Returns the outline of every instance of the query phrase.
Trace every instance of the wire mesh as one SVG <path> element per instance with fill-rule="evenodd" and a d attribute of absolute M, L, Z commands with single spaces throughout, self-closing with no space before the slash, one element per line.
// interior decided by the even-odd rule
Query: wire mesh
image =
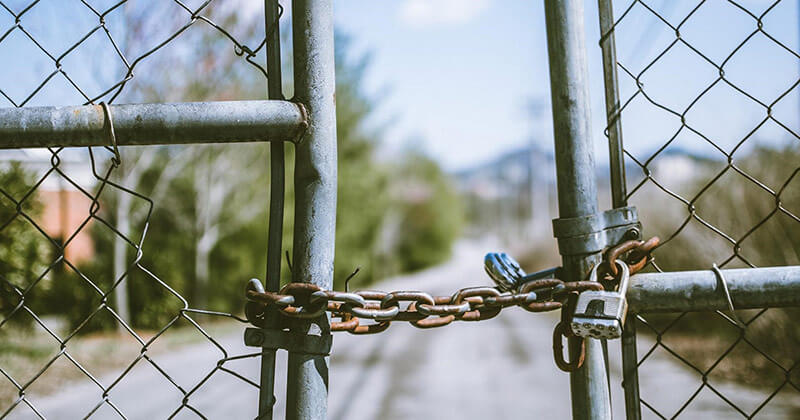
<path fill-rule="evenodd" d="M 618 113 L 610 116 L 608 128 L 620 123 L 624 135 L 628 198 L 639 210 L 648 235 L 660 235 L 663 240 L 649 269 L 663 271 L 710 269 L 713 263 L 728 268 L 799 264 L 800 260 L 800 116 L 798 33 L 798 2 L 710 1 L 683 2 L 640 0 L 615 3 L 613 28 L 601 35 L 601 44 L 612 32 L 616 40 L 620 100 Z M 795 322 L 796 308 L 747 311 L 636 316 L 639 326 L 637 367 L 640 384 L 640 399 L 643 417 L 668 418 L 706 416 L 732 418 L 795 418 L 800 412 L 800 357 L 797 352 L 800 334 Z"/>
<path fill-rule="evenodd" d="M 0 152 L 0 336 L 5 343 L 0 350 L 0 418 L 92 417 L 125 417 L 132 403 L 161 410 L 169 406 L 169 412 L 150 413 L 157 417 L 205 416 L 210 397 L 197 398 L 222 375 L 251 390 L 252 413 L 257 409 L 258 374 L 242 371 L 240 361 L 261 355 L 243 349 L 240 336 L 210 320 L 246 321 L 234 313 L 211 310 L 208 300 L 181 296 L 186 287 L 177 285 L 183 272 L 169 269 L 168 260 L 153 268 L 145 263 L 147 253 L 158 256 L 159 249 L 147 249 L 148 228 L 169 192 L 155 188 L 149 191 L 156 201 L 137 191 L 141 178 L 181 174 L 189 169 L 179 163 L 185 152 L 164 147 L 123 150 L 121 165 L 116 164 L 112 148 L 25 150 Z M 63 2 L 1 0 L 0 9 L 0 101 L 15 107 L 146 100 L 243 99 L 239 96 L 266 94 L 266 87 L 264 13 L 259 2 L 231 1 L 87 1 Z M 173 391 L 172 404 L 137 400 L 137 395 L 127 395 L 128 404 L 118 404 L 120 394 L 141 391 L 143 397 L 150 383 L 125 386 L 143 365 Z M 170 370 L 169 352 L 185 340 L 205 342 L 207 358 L 190 361 L 192 374 Z M 128 309 L 129 302 L 120 299 L 152 299 L 160 318 L 147 321 L 148 329 L 137 328 Z M 71 412 L 59 411 L 64 405 L 39 406 L 48 392 L 61 396 L 66 388 L 57 371 L 70 370 L 69 381 Z M 103 271 L 87 269 L 84 262 L 111 255 L 105 248 L 114 248 L 114 267 Z M 196 202 L 221 202 L 218 187 L 197 188 Z M 85 334 L 110 323 L 120 331 L 109 339 Z M 148 289 L 144 296 L 119 294 L 134 279 Z M 98 359 L 108 358 L 127 343 L 135 349 L 112 363 L 97 363 Z M 42 351 L 35 366 L 23 367 L 19 353 Z M 121 223 L 119 211 L 123 202 L 137 215 L 130 223 Z M 196 160 L 209 159 L 222 150 L 208 148 L 190 153 Z M 14 348 L 15 339 L 42 344 L 42 348 Z M 204 175 L 218 177 L 231 167 L 213 169 L 208 165 Z M 154 171 L 145 164 L 162 158 L 163 171 Z M 208 219 L 210 210 L 197 205 L 197 217 Z M 236 78 L 247 81 L 238 89 L 227 80 Z M 192 229 L 179 230 L 175 233 L 189 235 Z M 94 399 L 77 398 L 92 394 Z M 226 215 L 216 215 L 224 223 Z"/>

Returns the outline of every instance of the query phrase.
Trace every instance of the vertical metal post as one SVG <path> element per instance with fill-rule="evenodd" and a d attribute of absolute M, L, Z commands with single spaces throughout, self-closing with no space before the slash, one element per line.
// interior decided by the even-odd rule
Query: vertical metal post
<path fill-rule="evenodd" d="M 622 351 L 623 385 L 625 396 L 625 406 L 626 418 L 629 420 L 641 420 L 641 412 L 638 377 L 638 358 L 636 332 L 636 316 L 631 316 L 625 323 L 621 339 Z"/>
<path fill-rule="evenodd" d="M 614 21 L 612 0 L 598 0 L 599 21 L 601 38 L 600 43 L 602 51 L 606 109 L 607 117 L 607 132 L 609 144 L 610 174 L 612 205 L 616 208 L 627 206 L 627 199 L 625 171 L 619 96 L 619 87 L 614 29 Z M 631 316 L 626 322 L 621 340 L 623 372 L 623 386 L 625 393 L 626 414 L 627 420 L 637 420 L 641 418 L 637 364 L 638 360 L 636 337 L 636 316 Z"/>
<path fill-rule="evenodd" d="M 583 0 L 545 0 L 545 10 L 554 130 L 559 216 L 563 219 L 597 214 L 597 191 L 593 147 L 590 132 L 589 90 L 586 59 L 583 6 Z M 606 419 L 611 417 L 610 400 L 606 366 L 600 340 L 586 339 L 586 358 L 581 369 L 571 373 L 570 377 L 573 419 Z M 566 279 L 572 281 L 585 279 L 592 266 L 600 261 L 600 252 L 582 255 L 564 255 L 562 261 Z M 569 354 L 574 354 L 572 347 Z"/>
<path fill-rule="evenodd" d="M 270 142 L 270 198 L 266 278 L 265 290 L 276 292 L 280 287 L 281 262 L 285 187 L 285 159 L 284 142 Z M 264 0 L 266 42 L 266 55 L 268 82 L 268 99 L 283 99 L 282 89 L 279 14 L 278 0 Z M 272 420 L 275 400 L 274 391 L 274 381 L 276 362 L 276 350 L 264 348 L 262 352 L 258 420 Z M 277 328 L 278 318 L 276 311 L 272 310 L 266 314 L 267 328 Z"/>
<path fill-rule="evenodd" d="M 309 125 L 304 137 L 296 147 L 295 186 L 295 210 L 293 260 L 293 281 L 311 282 L 325 289 L 332 289 L 334 263 L 337 179 L 333 11 L 333 0 L 293 0 L 292 5 L 295 99 L 305 105 L 308 113 Z M 289 352 L 286 419 L 325 419 L 327 413 L 328 357 Z M 322 335 L 330 334 L 327 317 L 323 316 L 315 322 Z M 315 333 L 314 324 L 303 323 L 302 328 Z"/>
<path fill-rule="evenodd" d="M 614 30 L 614 22 L 612 0 L 598 0 L 598 4 L 602 54 L 607 120 L 607 132 L 609 143 L 610 175 L 613 207 L 615 208 L 627 206 L 623 144 L 622 139 L 622 128 L 620 116 L 619 88 Z"/>

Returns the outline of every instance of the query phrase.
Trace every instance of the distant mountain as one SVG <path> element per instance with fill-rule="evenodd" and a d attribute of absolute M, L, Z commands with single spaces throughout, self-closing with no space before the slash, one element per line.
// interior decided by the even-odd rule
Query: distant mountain
<path fill-rule="evenodd" d="M 532 190 L 547 189 L 556 184 L 556 173 L 553 152 L 527 146 L 505 153 L 487 162 L 452 173 L 463 193 L 486 199 L 495 199 L 511 196 L 517 196 Z M 720 159 L 714 159 L 680 147 L 669 147 L 662 151 L 647 166 L 653 177 L 678 182 L 688 178 L 702 167 L 721 162 L 725 156 L 720 155 Z M 609 163 L 604 159 L 596 159 L 595 166 L 599 187 L 604 188 L 608 185 L 609 171 Z M 632 178 L 641 177 L 643 173 L 641 166 L 626 156 L 626 173 Z M 654 151 L 637 157 L 643 165 Z"/>
<path fill-rule="evenodd" d="M 523 147 L 503 154 L 492 160 L 478 165 L 474 167 L 458 171 L 453 174 L 461 191 L 468 194 L 473 194 L 483 198 L 488 199 L 520 194 L 520 190 L 530 190 L 532 184 L 548 185 L 555 182 L 555 170 L 553 154 L 529 147 Z"/>

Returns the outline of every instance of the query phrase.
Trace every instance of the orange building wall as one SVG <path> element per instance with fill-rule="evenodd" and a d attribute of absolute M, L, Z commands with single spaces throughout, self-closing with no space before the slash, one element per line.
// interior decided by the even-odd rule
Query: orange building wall
<path fill-rule="evenodd" d="M 65 257 L 72 263 L 78 263 L 94 257 L 94 246 L 90 232 L 93 219 L 81 227 L 88 217 L 92 200 L 79 191 L 65 190 L 58 191 L 40 190 L 38 196 L 43 205 L 43 210 L 39 222 L 43 230 L 52 238 L 61 238 L 66 242 L 80 227 L 80 232 L 70 241 L 65 250 Z"/>

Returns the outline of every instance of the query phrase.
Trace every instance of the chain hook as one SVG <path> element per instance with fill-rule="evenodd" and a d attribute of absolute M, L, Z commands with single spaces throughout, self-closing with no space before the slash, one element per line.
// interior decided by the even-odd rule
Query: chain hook
<path fill-rule="evenodd" d="M 554 360 L 558 368 L 565 372 L 572 372 L 582 367 L 585 357 L 585 339 L 582 337 L 569 337 L 570 331 L 567 324 L 559 322 L 554 329 L 553 334 L 553 344 Z M 578 354 L 571 354 L 571 359 L 568 363 L 564 358 L 562 337 L 567 337 L 568 343 L 568 349 L 573 353 L 573 349 L 580 345 Z M 571 344 L 578 341 L 581 344 Z"/>
<path fill-rule="evenodd" d="M 574 335 L 569 327 L 574 310 L 580 293 L 576 291 L 571 291 L 567 296 L 566 301 L 561 310 L 561 319 L 554 329 L 553 334 L 553 352 L 556 365 L 563 371 L 568 372 L 572 372 L 578 369 L 582 366 L 585 359 L 585 339 Z M 564 359 L 562 337 L 566 337 L 568 344 L 568 350 L 570 354 L 570 360 L 569 362 Z"/>

